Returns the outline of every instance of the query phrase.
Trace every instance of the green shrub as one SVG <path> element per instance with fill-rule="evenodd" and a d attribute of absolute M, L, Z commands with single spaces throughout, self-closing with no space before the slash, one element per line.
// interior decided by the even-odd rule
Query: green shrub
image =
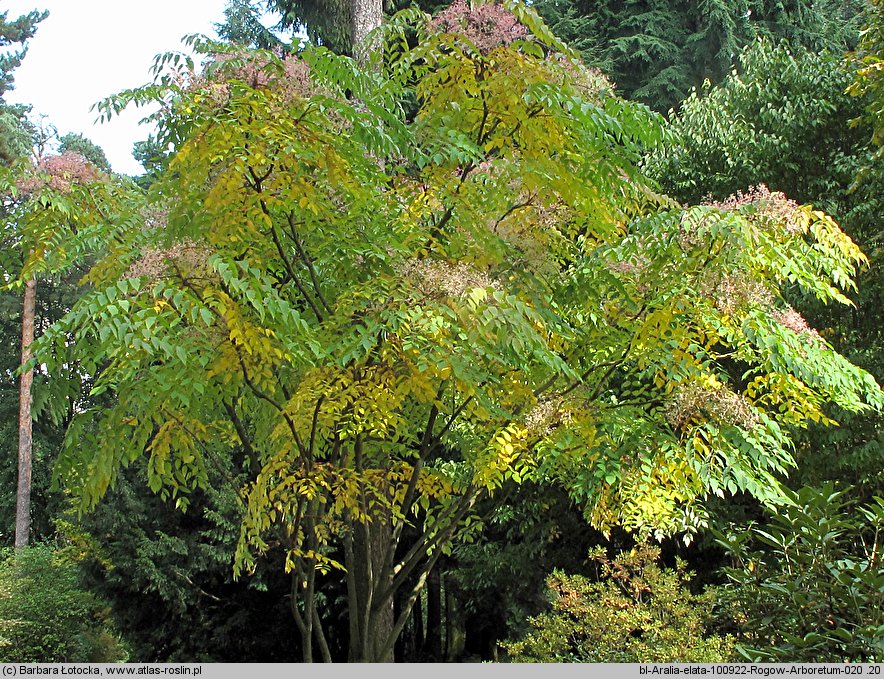
<path fill-rule="evenodd" d="M 736 530 L 719 540 L 734 561 L 734 566 L 725 570 L 732 583 L 723 591 L 722 603 L 733 606 L 738 627 L 738 650 L 748 659 L 755 661 L 796 662 L 884 661 L 884 570 L 880 561 L 884 538 L 884 499 L 876 498 L 873 505 L 856 507 L 848 500 L 848 490 L 836 491 L 830 483 L 818 488 L 805 487 L 792 494 L 792 505 L 780 508 L 767 526 Z"/>
<path fill-rule="evenodd" d="M 596 582 L 582 576 L 554 572 L 548 581 L 552 596 L 552 610 L 529 620 L 534 629 L 521 640 L 504 643 L 504 647 L 514 662 L 727 662 L 735 655 L 731 638 L 707 634 L 715 593 L 711 590 L 696 596 L 687 589 L 688 577 L 684 563 L 678 562 L 675 570 L 662 568 L 658 565 L 660 550 L 651 546 L 641 546 L 610 561 L 600 552 L 589 555 L 601 566 L 600 579 Z"/>
<path fill-rule="evenodd" d="M 101 603 L 95 596 L 80 586 L 77 563 L 65 561 L 50 546 L 38 544 L 19 551 L 5 550 L 0 561 L 0 662 L 113 662 L 127 659 L 125 647 L 116 635 Z"/>

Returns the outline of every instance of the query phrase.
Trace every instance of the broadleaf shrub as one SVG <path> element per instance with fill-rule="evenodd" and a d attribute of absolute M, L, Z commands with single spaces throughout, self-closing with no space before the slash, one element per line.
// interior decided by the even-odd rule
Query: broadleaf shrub
<path fill-rule="evenodd" d="M 747 530 L 742 526 L 718 539 L 733 559 L 734 567 L 725 569 L 731 584 L 722 591 L 722 603 L 733 607 L 738 628 L 738 651 L 751 661 L 795 662 L 884 661 L 884 571 L 881 566 L 881 550 L 884 533 L 884 499 L 877 497 L 871 505 L 856 507 L 849 501 L 849 489 L 836 490 L 830 482 L 817 488 L 805 487 L 791 494 L 792 504 L 778 509 L 768 525 Z"/>
<path fill-rule="evenodd" d="M 505 643 L 504 647 L 514 662 L 726 662 L 734 657 L 733 638 L 708 633 L 716 594 L 714 588 L 695 595 L 688 589 L 689 575 L 683 562 L 679 561 L 674 569 L 660 567 L 660 548 L 643 545 L 610 560 L 600 551 L 590 555 L 600 566 L 600 579 L 595 581 L 583 576 L 554 572 L 548 581 L 552 597 L 552 610 L 529 620 L 534 629 L 521 639 Z"/>
<path fill-rule="evenodd" d="M 127 660 L 126 647 L 115 634 L 102 602 L 80 585 L 77 563 L 64 560 L 49 545 L 37 544 L 17 552 L 5 550 L 0 561 L 0 662 L 112 662 Z"/>

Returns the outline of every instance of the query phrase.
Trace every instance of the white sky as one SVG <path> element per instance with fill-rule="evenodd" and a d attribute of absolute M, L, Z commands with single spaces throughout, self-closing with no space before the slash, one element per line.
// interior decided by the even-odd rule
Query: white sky
<path fill-rule="evenodd" d="M 6 11 L 10 20 L 35 9 L 49 10 L 50 14 L 39 26 L 22 64 L 15 72 L 15 89 L 6 94 L 7 102 L 32 104 L 34 114 L 45 114 L 62 135 L 73 131 L 82 134 L 103 148 L 115 171 L 127 174 L 140 174 L 144 170 L 131 156 L 133 142 L 147 138 L 149 127 L 136 125 L 145 115 L 145 109 L 128 110 L 108 123 L 96 124 L 97 112 L 88 110 L 93 104 L 111 94 L 147 83 L 151 78 L 149 70 L 157 53 L 183 49 L 180 38 L 194 32 L 215 36 L 213 24 L 223 21 L 224 0 L 0 0 L 0 11 Z"/>

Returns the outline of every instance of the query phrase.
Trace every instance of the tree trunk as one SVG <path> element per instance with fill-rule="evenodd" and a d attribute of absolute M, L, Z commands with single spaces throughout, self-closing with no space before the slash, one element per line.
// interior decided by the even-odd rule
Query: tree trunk
<path fill-rule="evenodd" d="M 426 638 L 423 650 L 423 657 L 426 661 L 439 662 L 443 660 L 442 655 L 442 598 L 441 577 L 438 568 L 434 568 L 428 575 L 426 584 L 427 602 L 427 615 Z"/>
<path fill-rule="evenodd" d="M 393 632 L 394 618 L 393 597 L 389 589 L 393 577 L 385 562 L 386 551 L 392 537 L 392 527 L 388 515 L 385 513 L 357 529 L 357 538 L 354 542 L 359 574 L 356 585 L 360 610 L 350 611 L 350 615 L 361 616 L 359 644 L 350 644 L 350 660 L 362 662 L 393 662 L 392 648 L 384 650 Z M 384 600 L 379 599 L 384 593 L 388 593 Z"/>
<path fill-rule="evenodd" d="M 368 41 L 368 34 L 381 25 L 383 16 L 383 0 L 351 0 L 351 7 L 353 55 L 357 62 L 364 66 L 369 62 L 372 52 L 380 49 L 381 43 L 375 39 Z"/>
<path fill-rule="evenodd" d="M 418 654 L 424 643 L 425 636 L 424 629 L 422 603 L 421 599 L 419 596 L 415 601 L 412 612 L 414 633 L 414 640 L 413 649 L 416 655 Z"/>
<path fill-rule="evenodd" d="M 450 662 L 459 662 L 463 654 L 465 639 L 464 630 L 462 624 L 462 617 L 458 601 L 453 584 L 450 577 L 446 577 L 444 581 L 445 609 L 445 661 Z"/>
<path fill-rule="evenodd" d="M 33 368 L 22 372 L 20 379 L 18 471 L 15 541 L 15 549 L 26 547 L 29 543 L 31 482 L 32 474 L 32 396 Z M 21 364 L 25 365 L 31 360 L 31 348 L 34 338 L 36 295 L 36 280 L 32 278 L 25 283 L 22 319 L 22 341 Z"/>

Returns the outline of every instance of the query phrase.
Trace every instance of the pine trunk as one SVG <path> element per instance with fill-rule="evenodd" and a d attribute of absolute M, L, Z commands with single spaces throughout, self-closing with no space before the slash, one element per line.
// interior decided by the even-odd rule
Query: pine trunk
<path fill-rule="evenodd" d="M 30 524 L 30 507 L 32 468 L 32 396 L 33 368 L 22 371 L 20 379 L 18 470 L 17 501 L 15 535 L 15 549 L 27 547 L 29 542 Z M 22 340 L 21 363 L 23 367 L 31 360 L 31 348 L 34 338 L 36 295 L 36 280 L 32 278 L 25 283 L 22 319 Z"/>
<path fill-rule="evenodd" d="M 369 62 L 372 52 L 380 48 L 380 43 L 376 40 L 369 41 L 368 34 L 381 25 L 383 16 L 383 0 L 351 0 L 351 9 L 353 52 L 354 57 L 359 64 L 365 65 Z"/>

